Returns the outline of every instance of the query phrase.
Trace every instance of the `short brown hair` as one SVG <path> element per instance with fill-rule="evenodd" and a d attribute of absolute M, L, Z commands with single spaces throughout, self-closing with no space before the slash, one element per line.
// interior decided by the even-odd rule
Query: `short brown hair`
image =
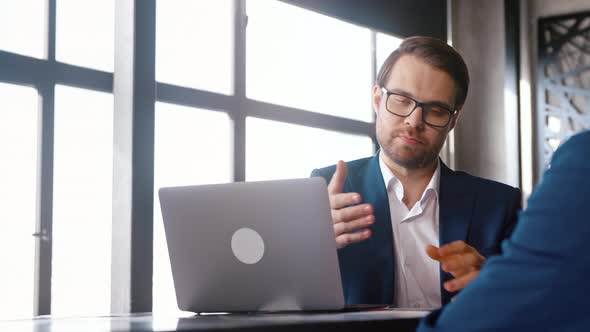
<path fill-rule="evenodd" d="M 464 103 L 467 96 L 469 81 L 469 76 L 467 67 L 461 55 L 450 46 L 438 39 L 430 37 L 417 36 L 404 39 L 399 48 L 390 54 L 381 67 L 377 76 L 377 85 L 383 87 L 386 82 L 393 67 L 399 58 L 404 55 L 412 55 L 417 57 L 432 66 L 447 73 L 452 77 L 456 84 L 457 89 L 455 99 L 455 108 L 460 108 Z"/>

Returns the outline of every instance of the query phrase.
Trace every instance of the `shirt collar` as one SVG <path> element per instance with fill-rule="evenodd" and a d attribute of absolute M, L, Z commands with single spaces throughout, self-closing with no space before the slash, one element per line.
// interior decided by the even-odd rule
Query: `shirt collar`
<path fill-rule="evenodd" d="M 383 155 L 382 149 L 379 153 L 379 164 L 385 186 L 388 192 L 393 191 L 397 197 L 400 202 L 403 198 L 403 186 L 401 182 L 397 178 L 385 163 L 383 160 Z M 441 168 L 440 161 L 437 157 L 437 166 L 435 171 L 430 181 L 424 191 L 422 195 L 420 200 L 421 204 L 424 204 L 428 198 L 432 195 L 438 199 L 438 197 L 440 186 L 440 178 Z"/>

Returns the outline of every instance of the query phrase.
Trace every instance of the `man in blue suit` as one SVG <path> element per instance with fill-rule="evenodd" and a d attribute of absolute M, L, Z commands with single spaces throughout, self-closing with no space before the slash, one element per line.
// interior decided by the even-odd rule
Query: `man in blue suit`
<path fill-rule="evenodd" d="M 550 167 L 529 199 L 527 209 L 521 214 L 519 223 L 511 237 L 502 244 L 503 250 L 501 255 L 490 258 L 477 279 L 461 292 L 454 302 L 428 316 L 422 321 L 419 331 L 572 331 L 590 331 L 590 318 L 587 297 L 590 292 L 590 255 L 586 255 L 590 233 L 590 219 L 587 212 L 590 205 L 590 131 L 569 138 L 554 154 Z"/>
<path fill-rule="evenodd" d="M 413 37 L 405 40 L 387 59 L 380 70 L 373 92 L 373 106 L 376 113 L 376 135 L 381 149 L 375 156 L 314 170 L 311 176 L 323 176 L 329 183 L 330 202 L 345 296 L 347 304 L 365 303 L 392 304 L 398 307 L 425 308 L 436 308 L 449 302 L 456 292 L 476 278 L 487 257 L 500 253 L 500 242 L 510 234 L 515 224 L 517 210 L 520 206 L 520 191 L 512 187 L 451 170 L 439 159 L 438 155 L 448 134 L 455 126 L 466 97 L 469 80 L 467 68 L 461 56 L 444 42 L 429 37 Z"/>

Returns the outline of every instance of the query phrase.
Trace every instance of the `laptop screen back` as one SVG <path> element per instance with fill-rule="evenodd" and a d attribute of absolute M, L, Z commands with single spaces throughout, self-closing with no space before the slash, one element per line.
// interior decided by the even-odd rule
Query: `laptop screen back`
<path fill-rule="evenodd" d="M 162 188 L 159 193 L 177 300 L 180 309 L 194 312 L 231 311 L 320 310 L 334 310 L 342 308 L 344 304 L 336 247 L 332 225 L 326 183 L 322 178 L 236 183 L 212 185 Z"/>

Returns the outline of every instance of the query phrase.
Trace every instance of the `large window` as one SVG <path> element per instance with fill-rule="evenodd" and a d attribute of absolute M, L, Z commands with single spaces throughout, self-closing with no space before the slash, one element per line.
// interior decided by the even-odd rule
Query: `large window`
<path fill-rule="evenodd" d="M 137 15 L 153 29 L 138 29 L 128 36 L 118 30 L 136 23 L 127 15 L 118 15 L 128 0 L 20 0 L 0 3 L 0 63 L 11 62 L 11 67 L 0 71 L 0 173 L 0 200 L 8 203 L 0 210 L 0 256 L 4 273 L 0 281 L 0 319 L 20 318 L 40 314 L 75 315 L 108 315 L 117 296 L 131 288 L 130 284 L 121 285 L 117 271 L 131 268 L 112 263 L 118 243 L 132 242 L 115 222 L 121 203 L 120 187 L 133 188 L 132 194 L 154 199 L 153 217 L 132 225 L 131 234 L 144 234 L 139 227 L 153 228 L 153 246 L 142 252 L 132 251 L 135 268 L 150 270 L 144 259 L 153 259 L 153 274 L 133 274 L 129 283 L 152 286 L 152 308 L 155 313 L 177 313 L 166 242 L 157 193 L 160 187 L 305 177 L 315 168 L 370 155 L 375 152 L 371 87 L 375 74 L 373 66 L 397 46 L 394 39 L 363 27 L 274 0 L 171 0 L 135 1 Z M 154 74 L 137 83 L 156 88 L 135 101 L 154 106 L 154 110 L 137 108 L 132 115 L 120 105 L 137 106 L 120 102 L 121 81 L 114 79 L 135 72 Z M 119 52 L 130 44 L 151 46 L 135 54 Z M 153 176 L 154 185 L 134 185 Z M 130 165 L 132 175 L 119 170 Z"/>
<path fill-rule="evenodd" d="M 156 143 L 154 192 L 163 186 L 307 177 L 313 169 L 335 163 L 340 159 L 349 160 L 371 155 L 374 151 L 371 122 L 372 116 L 370 97 L 372 81 L 372 32 L 368 29 L 273 0 L 239 1 L 177 1 L 157 1 L 156 49 L 156 79 L 159 85 L 157 99 L 167 102 L 156 104 Z M 158 201 L 154 213 L 154 312 L 172 312 L 177 310 Z"/>
<path fill-rule="evenodd" d="M 254 99 L 322 113 L 365 121 L 371 121 L 372 117 L 370 106 L 371 78 L 371 31 L 367 29 L 276 1 L 247 1 L 248 22 L 247 31 L 247 81 L 246 86 L 247 96 Z"/>
<path fill-rule="evenodd" d="M 232 181 L 231 156 L 231 125 L 229 117 L 222 113 L 157 102 L 156 107 L 155 150 L 154 213 L 154 265 L 153 288 L 153 311 L 159 313 L 173 313 L 178 311 L 174 289 L 157 190 L 162 187 L 170 186 L 195 185 L 213 183 L 226 183 Z"/>
<path fill-rule="evenodd" d="M 34 252 L 35 244 L 32 235 L 35 231 L 35 213 L 37 177 L 38 95 L 34 88 L 0 83 L 0 154 L 2 162 L 0 162 L 0 201 L 2 205 L 0 212 L 0 259 L 2 272 L 0 282 L 0 317 L 14 318 L 29 317 L 33 314 L 33 300 Z"/>
<path fill-rule="evenodd" d="M 398 48 L 402 41 L 402 39 L 389 35 L 382 33 L 376 33 L 376 69 L 378 72 L 384 62 L 391 53 Z"/>
<path fill-rule="evenodd" d="M 52 313 L 66 315 L 78 314 L 105 314 L 110 312 L 110 283 L 112 194 L 113 118 L 113 99 L 110 94 L 57 85 L 55 93 L 55 133 L 53 215 L 53 242 Z"/>
<path fill-rule="evenodd" d="M 113 72 L 114 68 L 114 8 L 115 0 L 91 1 L 67 0 L 57 0 L 56 13 L 56 57 L 58 61 L 80 66 Z"/>
<path fill-rule="evenodd" d="M 111 253 L 113 142 L 113 106 L 112 85 L 114 30 L 114 1 L 25 0 L 2 2 L 0 6 L 0 63 L 12 63 L 0 71 L 0 153 L 3 157 L 0 167 L 0 200 L 4 202 L 0 218 L 0 253 L 3 273 L 0 281 L 0 319 L 24 318 L 39 314 L 78 315 L 108 314 L 111 306 Z"/>
<path fill-rule="evenodd" d="M 247 134 L 246 143 L 246 180 L 251 181 L 308 177 L 313 169 L 334 164 L 339 160 L 352 160 L 372 155 L 373 145 L 371 139 L 365 136 L 345 134 L 327 130 L 253 118 L 248 118 L 246 129 Z"/>
<path fill-rule="evenodd" d="M 228 0 L 201 0 L 197 1 L 187 0 L 161 0 L 157 2 L 156 57 L 156 79 L 161 82 L 227 94 L 232 93 L 232 82 L 231 78 L 232 70 L 232 2 Z"/>
<path fill-rule="evenodd" d="M 44 47 L 45 43 L 44 35 L 46 30 L 46 6 L 44 6 L 44 1 L 34 0 L 21 0 L 17 1 L 0 1 L 0 50 L 16 53 L 37 58 L 45 58 L 45 53 Z"/>

